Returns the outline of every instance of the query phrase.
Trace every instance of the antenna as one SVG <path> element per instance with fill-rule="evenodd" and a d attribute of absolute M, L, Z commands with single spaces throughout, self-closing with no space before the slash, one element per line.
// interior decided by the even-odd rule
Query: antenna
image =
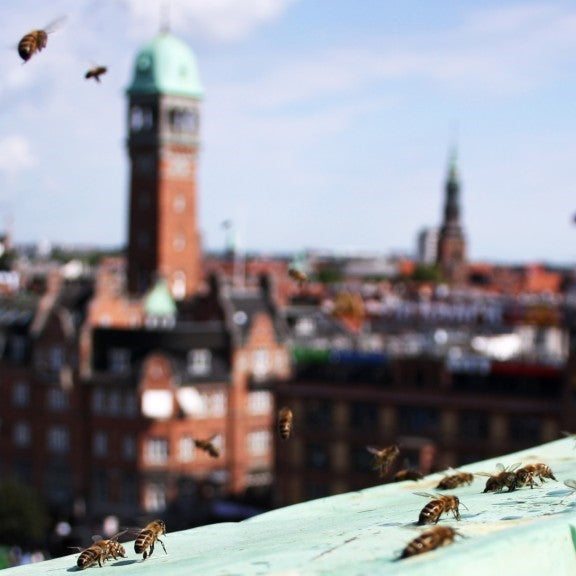
<path fill-rule="evenodd" d="M 170 7 L 169 0 L 162 0 L 160 7 L 160 31 L 162 34 L 166 34 L 170 32 Z"/>

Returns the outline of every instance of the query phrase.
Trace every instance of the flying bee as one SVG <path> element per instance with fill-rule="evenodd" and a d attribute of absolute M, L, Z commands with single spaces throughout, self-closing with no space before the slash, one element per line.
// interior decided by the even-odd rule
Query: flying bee
<path fill-rule="evenodd" d="M 308 275 L 302 270 L 298 268 L 292 266 L 288 268 L 288 273 L 291 278 L 297 282 L 301 286 L 308 281 Z"/>
<path fill-rule="evenodd" d="M 292 430 L 293 415 L 292 410 L 287 407 L 282 407 L 278 413 L 278 428 L 280 436 L 283 440 L 287 440 L 290 437 Z"/>
<path fill-rule="evenodd" d="M 455 536 L 460 534 L 454 528 L 445 526 L 436 526 L 423 532 L 406 546 L 401 555 L 400 559 L 408 558 L 413 556 L 432 551 L 438 548 L 445 546 L 454 542 Z"/>
<path fill-rule="evenodd" d="M 43 29 L 32 30 L 21 38 L 18 44 L 18 52 L 23 61 L 26 62 L 37 52 L 42 51 L 46 46 L 49 34 L 55 31 L 63 24 L 65 17 L 61 17 L 51 23 Z"/>
<path fill-rule="evenodd" d="M 386 475 L 400 454 L 400 448 L 396 444 L 380 449 L 371 446 L 367 446 L 367 450 L 374 456 L 372 469 L 379 471 L 379 476 L 382 477 Z"/>
<path fill-rule="evenodd" d="M 115 560 L 121 557 L 125 559 L 126 555 L 124 546 L 117 541 L 119 534 L 109 539 L 104 539 L 99 536 L 93 536 L 93 545 L 83 550 L 78 558 L 77 563 L 78 568 L 83 569 L 87 568 L 97 563 L 101 568 L 103 562 L 112 558 Z"/>
<path fill-rule="evenodd" d="M 160 542 L 163 548 L 165 553 L 167 553 L 164 544 L 160 539 L 160 535 L 166 535 L 166 526 L 164 521 L 158 519 L 149 523 L 145 528 L 141 530 L 136 539 L 134 545 L 134 549 L 137 554 L 143 554 L 143 560 L 152 555 L 154 551 L 155 542 Z"/>
<path fill-rule="evenodd" d="M 424 478 L 424 476 L 419 470 L 415 469 L 403 469 L 396 472 L 394 476 L 394 481 L 397 482 L 401 481 L 412 480 L 416 481 Z"/>
<path fill-rule="evenodd" d="M 85 73 L 85 79 L 89 79 L 94 78 L 97 82 L 101 83 L 100 76 L 106 73 L 107 71 L 107 67 L 105 66 L 94 66 Z"/>
<path fill-rule="evenodd" d="M 492 474 L 480 472 L 477 475 L 487 476 L 489 477 L 486 483 L 483 493 L 491 492 L 500 493 L 506 487 L 508 492 L 514 491 L 518 486 L 518 479 L 515 470 L 521 465 L 518 463 L 508 467 L 504 467 L 501 463 L 496 464 L 497 474 Z"/>
<path fill-rule="evenodd" d="M 564 482 L 565 485 L 572 490 L 572 493 L 567 496 L 568 497 L 573 496 L 576 491 L 576 480 L 574 479 L 566 479 Z M 565 500 L 564 498 L 560 503 L 562 504 Z"/>
<path fill-rule="evenodd" d="M 445 490 L 453 489 L 460 486 L 464 486 L 469 485 L 473 482 L 474 478 L 473 474 L 464 472 L 461 472 L 446 476 L 440 481 L 436 487 L 436 489 Z"/>
<path fill-rule="evenodd" d="M 447 495 L 433 494 L 421 492 L 417 492 L 414 494 L 433 499 L 424 506 L 419 515 L 418 523 L 419 525 L 430 524 L 437 524 L 441 515 L 451 511 L 456 520 L 460 520 L 460 514 L 459 510 L 460 502 L 458 497 L 451 495 Z"/>
<path fill-rule="evenodd" d="M 548 465 L 541 463 L 536 463 L 527 465 L 517 470 L 516 473 L 517 487 L 521 487 L 529 484 L 532 489 L 535 483 L 535 478 L 539 478 L 538 479 L 542 485 L 546 479 L 557 480 L 554 475 L 551 469 Z"/>
<path fill-rule="evenodd" d="M 196 447 L 202 450 L 207 453 L 213 458 L 218 458 L 220 454 L 218 449 L 213 442 L 217 435 L 215 435 L 208 439 L 195 439 L 194 442 Z"/>

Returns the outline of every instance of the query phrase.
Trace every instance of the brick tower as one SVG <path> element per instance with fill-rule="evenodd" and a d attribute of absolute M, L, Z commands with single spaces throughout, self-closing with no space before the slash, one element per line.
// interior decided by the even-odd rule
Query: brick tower
<path fill-rule="evenodd" d="M 437 263 L 445 280 L 451 284 L 463 284 L 466 279 L 467 268 L 466 249 L 466 243 L 460 219 L 460 182 L 456 162 L 456 154 L 453 153 L 450 162 L 447 180 L 445 186 L 445 199 L 443 220 L 438 240 Z"/>
<path fill-rule="evenodd" d="M 129 227 L 128 250 L 128 292 L 133 295 L 144 294 L 159 276 L 165 279 L 174 298 L 181 299 L 189 297 L 197 291 L 201 280 L 201 243 L 198 228 L 197 185 L 199 135 L 199 106 L 203 93 L 197 70 L 195 56 L 185 44 L 168 32 L 163 32 L 141 49 L 136 58 L 132 83 L 128 89 L 128 136 L 127 143 L 130 159 Z"/>

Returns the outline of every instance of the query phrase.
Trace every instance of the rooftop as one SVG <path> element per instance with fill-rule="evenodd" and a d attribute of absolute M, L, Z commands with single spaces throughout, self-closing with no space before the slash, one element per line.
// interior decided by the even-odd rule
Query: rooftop
<path fill-rule="evenodd" d="M 163 538 L 167 554 L 158 545 L 152 557 L 143 562 L 134 552 L 131 543 L 126 545 L 127 558 L 110 562 L 97 572 L 100 576 L 117 575 L 119 566 L 123 574 L 157 574 L 160 569 L 167 575 L 279 575 L 288 576 L 322 574 L 337 576 L 369 574 L 420 576 L 435 574 L 465 574 L 469 576 L 484 576 L 491 573 L 504 573 L 508 576 L 545 573 L 561 576 L 576 573 L 576 493 L 562 482 L 576 475 L 576 447 L 574 437 L 559 440 L 524 451 L 463 467 L 461 471 L 494 473 L 498 462 L 506 466 L 542 462 L 550 466 L 558 481 L 549 480 L 533 489 L 526 487 L 504 493 L 482 493 L 487 478 L 476 476 L 472 485 L 454 489 L 461 502 L 461 521 L 456 521 L 450 515 L 442 516 L 438 525 L 455 527 L 460 535 L 450 546 L 404 560 L 397 559 L 408 543 L 419 535 L 422 529 L 414 524 L 427 500 L 414 492 L 435 493 L 435 487 L 444 474 L 436 473 L 422 480 L 383 485 L 364 490 L 316 500 L 280 509 L 237 523 L 222 523 L 169 534 Z M 58 571 L 75 571 L 78 553 L 62 558 L 5 570 L 4 576 L 54 573 Z"/>

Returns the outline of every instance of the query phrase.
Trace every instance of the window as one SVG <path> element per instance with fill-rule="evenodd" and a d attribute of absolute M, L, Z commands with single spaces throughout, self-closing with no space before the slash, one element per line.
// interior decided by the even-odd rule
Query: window
<path fill-rule="evenodd" d="M 207 398 L 208 414 L 209 416 L 218 417 L 224 416 L 226 413 L 226 397 L 224 392 L 220 391 L 209 394 Z"/>
<path fill-rule="evenodd" d="M 332 403 L 328 400 L 311 400 L 306 403 L 305 416 L 305 421 L 308 426 L 315 427 L 324 427 L 332 425 Z"/>
<path fill-rule="evenodd" d="M 60 388 L 50 388 L 47 393 L 48 407 L 51 410 L 57 412 L 62 412 L 68 409 L 69 403 L 68 395 Z"/>
<path fill-rule="evenodd" d="M 188 369 L 188 373 L 193 376 L 201 376 L 209 374 L 211 370 L 211 362 L 212 358 L 211 351 L 207 349 L 197 349 L 189 351 L 187 359 Z"/>
<path fill-rule="evenodd" d="M 10 338 L 10 359 L 15 362 L 21 362 L 25 360 L 26 350 L 26 340 L 24 336 L 15 335 Z"/>
<path fill-rule="evenodd" d="M 138 413 L 138 402 L 137 398 L 135 394 L 131 392 L 127 392 L 124 397 L 124 415 L 130 417 L 135 417 Z"/>
<path fill-rule="evenodd" d="M 249 392 L 248 397 L 248 410 L 250 414 L 269 414 L 272 410 L 272 396 L 270 392 L 261 390 L 259 391 L 253 391 Z"/>
<path fill-rule="evenodd" d="M 49 451 L 55 453 L 67 453 L 69 450 L 69 433 L 67 428 L 61 425 L 54 425 L 48 429 L 47 439 L 47 443 Z"/>
<path fill-rule="evenodd" d="M 371 402 L 353 402 L 350 406 L 350 426 L 355 430 L 360 430 L 369 431 L 376 430 L 378 427 L 379 406 Z"/>
<path fill-rule="evenodd" d="M 533 415 L 522 414 L 518 415 L 514 414 L 509 417 L 509 435 L 511 440 L 533 444 L 541 441 L 541 421 L 537 416 Z"/>
<path fill-rule="evenodd" d="M 103 390 L 98 388 L 93 391 L 91 398 L 92 412 L 95 414 L 100 415 L 104 413 L 105 409 L 105 394 Z"/>
<path fill-rule="evenodd" d="M 183 299 L 186 294 L 186 276 L 184 272 L 179 270 L 174 273 L 172 285 L 172 293 L 174 298 L 178 300 Z"/>
<path fill-rule="evenodd" d="M 186 244 L 186 240 L 185 235 L 181 233 L 177 233 L 174 237 L 172 242 L 174 250 L 178 252 L 180 252 L 185 249 Z"/>
<path fill-rule="evenodd" d="M 122 439 L 121 448 L 122 458 L 127 461 L 131 461 L 135 460 L 136 456 L 136 437 L 132 434 L 125 434 Z"/>
<path fill-rule="evenodd" d="M 195 459 L 195 450 L 196 450 L 193 437 L 186 436 L 179 439 L 179 460 L 182 462 L 189 462 Z"/>
<path fill-rule="evenodd" d="M 488 414 L 484 412 L 472 411 L 462 411 L 459 416 L 459 437 L 474 440 L 488 439 L 489 429 Z"/>
<path fill-rule="evenodd" d="M 23 407 L 28 406 L 30 402 L 30 387 L 28 383 L 21 381 L 19 381 L 14 384 L 12 392 L 12 400 L 14 406 Z"/>
<path fill-rule="evenodd" d="M 146 485 L 144 500 L 144 507 L 147 512 L 160 512 L 166 509 L 166 488 L 164 484 L 160 483 L 150 483 Z"/>
<path fill-rule="evenodd" d="M 145 455 L 147 463 L 158 465 L 167 463 L 169 454 L 169 446 L 167 438 L 157 437 L 149 438 L 146 444 L 146 451 Z"/>
<path fill-rule="evenodd" d="M 266 455 L 270 452 L 271 438 L 270 430 L 259 430 L 257 431 L 249 432 L 247 436 L 247 446 L 249 454 L 253 456 L 261 456 Z"/>
<path fill-rule="evenodd" d="M 433 408 L 413 407 L 401 407 L 398 412 L 399 430 L 401 434 L 424 436 L 435 436 L 439 430 L 439 414 L 438 410 Z"/>
<path fill-rule="evenodd" d="M 93 452 L 94 456 L 99 457 L 103 457 L 107 455 L 108 451 L 108 434 L 104 431 L 96 431 L 93 438 Z"/>
<path fill-rule="evenodd" d="M 269 354 L 268 350 L 263 349 L 259 349 L 254 351 L 253 358 L 253 365 L 252 369 L 255 380 L 262 380 L 268 375 L 270 368 L 270 361 Z"/>
<path fill-rule="evenodd" d="M 373 465 L 374 457 L 367 449 L 365 445 L 352 445 L 350 448 L 350 467 L 352 470 L 360 472 L 373 473 Z"/>
<path fill-rule="evenodd" d="M 109 395 L 109 399 L 108 414 L 115 416 L 120 416 L 122 408 L 121 404 L 121 393 L 117 390 L 113 390 Z"/>
<path fill-rule="evenodd" d="M 56 346 L 52 346 L 49 351 L 49 355 L 48 360 L 50 369 L 56 371 L 60 370 L 64 364 L 65 356 L 64 350 L 62 346 L 58 345 Z"/>
<path fill-rule="evenodd" d="M 173 202 L 173 208 L 175 212 L 180 213 L 184 211 L 186 207 L 186 200 L 185 196 L 184 196 L 180 194 L 180 195 L 175 196 Z"/>
<path fill-rule="evenodd" d="M 124 374 L 130 371 L 130 350 L 122 348 L 113 348 L 108 351 L 108 366 L 110 371 L 116 374 Z"/>
<path fill-rule="evenodd" d="M 26 447 L 30 445 L 31 441 L 31 430 L 30 426 L 28 422 L 21 421 L 16 423 L 13 428 L 13 444 L 18 447 Z"/>
<path fill-rule="evenodd" d="M 311 443 L 306 446 L 306 463 L 308 467 L 318 470 L 328 470 L 330 467 L 330 456 L 327 446 L 315 443 Z"/>

